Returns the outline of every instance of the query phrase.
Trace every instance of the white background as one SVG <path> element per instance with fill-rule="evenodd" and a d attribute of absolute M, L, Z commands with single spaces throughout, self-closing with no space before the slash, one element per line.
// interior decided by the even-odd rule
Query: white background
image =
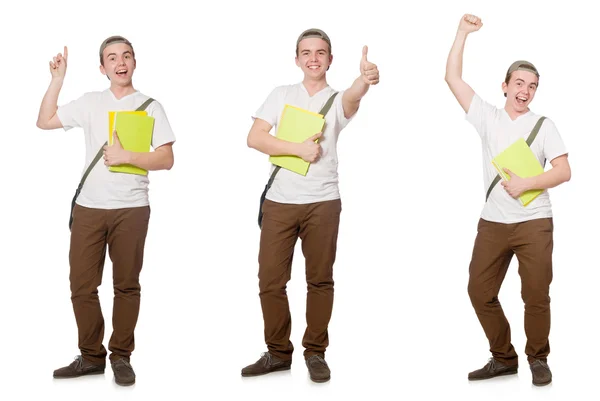
<path fill-rule="evenodd" d="M 586 2 L 483 1 L 421 2 L 348 1 L 288 2 L 281 1 L 199 2 L 193 10 L 179 1 L 93 2 L 59 0 L 50 2 L 12 2 L 3 6 L 1 84 L 2 141 L 1 196 L 2 231 L 0 291 L 1 323 L 0 399 L 94 400 L 201 399 L 315 399 L 435 399 L 453 395 L 465 400 L 498 399 L 590 399 L 597 390 L 598 307 L 598 232 L 596 156 L 598 147 L 597 98 L 600 88 L 597 42 L 600 28 Z M 44 132 L 35 127 L 39 105 L 50 80 L 48 60 L 69 45 L 68 72 L 58 104 L 63 104 L 88 91 L 105 89 L 109 82 L 99 73 L 98 47 L 103 39 L 116 33 L 131 39 L 138 59 L 134 87 L 162 102 L 177 137 L 174 169 L 150 174 L 152 212 L 142 275 L 142 302 L 132 362 L 138 377 L 134 388 L 116 387 L 109 367 L 104 376 L 63 381 L 52 380 L 52 371 L 69 363 L 79 352 L 68 283 L 69 211 L 71 198 L 83 169 L 84 147 L 82 130 Z M 268 177 L 268 157 L 245 146 L 252 115 L 275 86 L 300 82 L 303 77 L 294 62 L 295 39 L 302 30 L 319 26 L 332 37 L 334 59 L 327 80 L 336 90 L 347 88 L 358 75 L 362 45 L 369 44 L 369 59 L 379 65 L 382 81 L 367 94 L 355 119 L 342 133 L 339 143 L 339 169 L 343 208 L 335 275 L 335 300 L 327 359 L 333 372 L 330 383 L 317 385 L 310 382 L 302 356 L 305 303 L 304 261 L 298 246 L 288 290 L 293 316 L 292 340 L 296 348 L 292 371 L 242 380 L 239 369 L 255 361 L 265 349 L 258 289 L 258 199 Z M 463 77 L 484 99 L 503 107 L 501 85 L 506 69 L 516 59 L 528 59 L 540 70 L 542 81 L 531 109 L 554 120 L 570 152 L 572 181 L 550 191 L 555 215 L 555 240 L 550 363 L 555 383 L 544 388 L 534 388 L 524 352 L 523 308 L 516 262 L 512 264 L 500 295 L 522 366 L 518 376 L 469 384 L 466 373 L 486 364 L 489 346 L 467 296 L 468 266 L 484 196 L 479 138 L 444 82 L 445 62 L 462 14 L 472 13 L 482 17 L 485 26 L 467 39 Z M 108 260 L 100 292 L 109 342 L 112 305 L 111 266 Z"/>

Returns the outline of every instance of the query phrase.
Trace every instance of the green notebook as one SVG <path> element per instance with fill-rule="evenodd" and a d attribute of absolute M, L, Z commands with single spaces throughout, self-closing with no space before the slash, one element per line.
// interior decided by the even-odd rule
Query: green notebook
<path fill-rule="evenodd" d="M 325 121 L 321 114 L 312 112 L 290 105 L 285 105 L 279 125 L 277 129 L 276 137 L 290 142 L 301 143 L 312 136 L 322 131 Z M 310 164 L 299 157 L 290 155 L 283 156 L 270 156 L 269 160 L 273 164 L 305 176 L 306 175 Z"/>
<path fill-rule="evenodd" d="M 151 146 L 154 122 L 154 118 L 150 116 L 127 112 L 115 112 L 114 126 L 122 146 L 126 150 L 136 152 L 149 152 Z M 125 173 L 141 175 L 147 175 L 149 171 L 129 164 L 122 164 L 124 165 L 110 166 L 109 170 L 113 172 Z M 111 146 L 113 142 L 113 135 L 110 131 L 108 141 Z"/>
<path fill-rule="evenodd" d="M 543 173 L 544 169 L 524 139 L 522 138 L 512 144 L 492 160 L 493 165 L 504 180 L 509 180 L 510 176 L 504 172 L 503 168 L 507 168 L 518 176 L 523 178 L 527 178 L 539 175 Z M 518 196 L 523 206 L 526 206 L 544 191 L 542 190 L 529 190 Z"/>

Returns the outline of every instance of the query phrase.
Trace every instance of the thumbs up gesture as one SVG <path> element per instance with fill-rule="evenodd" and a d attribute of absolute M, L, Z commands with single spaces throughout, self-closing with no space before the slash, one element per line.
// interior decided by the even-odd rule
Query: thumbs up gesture
<path fill-rule="evenodd" d="M 379 72 L 376 64 L 369 62 L 367 58 L 368 48 L 367 46 L 363 46 L 362 55 L 360 66 L 361 76 L 364 82 L 369 85 L 376 85 L 379 81 Z"/>

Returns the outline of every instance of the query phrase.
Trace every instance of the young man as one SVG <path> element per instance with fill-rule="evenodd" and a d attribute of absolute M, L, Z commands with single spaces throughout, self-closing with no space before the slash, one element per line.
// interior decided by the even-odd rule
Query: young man
<path fill-rule="evenodd" d="M 522 297 L 525 304 L 525 329 L 527 337 L 526 352 L 535 386 L 551 383 L 552 375 L 546 359 L 549 353 L 550 307 L 549 287 L 552 279 L 553 226 L 551 205 L 547 190 L 569 180 L 571 175 L 566 148 L 553 122 L 545 118 L 530 148 L 543 166 L 547 159 L 553 168 L 536 177 L 522 178 L 505 169 L 510 179 L 492 187 L 480 218 L 469 273 L 468 294 L 489 342 L 492 357 L 483 368 L 469 373 L 468 380 L 477 380 L 517 373 L 518 357 L 511 343 L 510 327 L 498 299 L 499 290 L 513 255 L 517 256 L 522 284 Z M 454 43 L 447 61 L 446 80 L 452 92 L 466 113 L 467 120 L 474 125 L 482 140 L 485 190 L 493 186 L 496 173 L 491 160 L 519 138 L 527 139 L 541 116 L 534 114 L 529 108 L 539 84 L 539 74 L 534 65 L 526 61 L 517 61 L 509 67 L 502 88 L 506 101 L 503 109 L 499 109 L 481 99 L 462 79 L 463 50 L 468 34 L 481 29 L 482 21 L 474 15 L 464 15 L 460 22 Z M 518 199 L 522 193 L 533 189 L 545 190 L 525 208 Z"/>
<path fill-rule="evenodd" d="M 311 163 L 307 175 L 303 176 L 284 169 L 278 171 L 264 201 L 259 257 L 259 288 L 265 328 L 264 333 L 268 351 L 255 363 L 242 369 L 242 376 L 254 376 L 291 368 L 293 346 L 290 341 L 291 319 L 286 292 L 286 284 L 290 277 L 294 247 L 298 238 L 302 240 L 302 249 L 306 260 L 307 300 L 307 328 L 303 337 L 304 355 L 311 379 L 317 383 L 330 380 L 330 371 L 324 359 L 325 350 L 328 345 L 328 326 L 332 312 L 334 288 L 333 271 L 341 209 L 337 170 L 338 160 L 336 146 L 339 134 L 357 112 L 361 100 L 371 86 L 379 83 L 379 73 L 376 65 L 367 60 L 367 46 L 364 47 L 360 64 L 360 75 L 348 89 L 336 95 L 326 116 L 324 132 L 316 134 L 302 143 L 293 143 L 281 140 L 270 134 L 271 129 L 279 124 L 285 103 L 318 113 L 336 91 L 327 84 L 326 73 L 333 59 L 330 39 L 321 29 L 309 29 L 300 34 L 296 44 L 296 64 L 303 72 L 304 78 L 301 83 L 275 88 L 254 116 L 254 122 L 247 139 L 248 146 L 268 155 L 293 155 Z"/>
<path fill-rule="evenodd" d="M 117 131 L 112 146 L 103 146 L 108 139 L 109 111 L 134 110 L 145 104 L 150 98 L 134 89 L 131 79 L 137 65 L 132 44 L 124 37 L 114 36 L 105 40 L 100 47 L 100 71 L 110 79 L 110 88 L 100 92 L 90 92 L 61 107 L 56 104 L 65 76 L 68 58 L 67 47 L 50 62 L 51 83 L 42 101 L 37 123 L 38 127 L 45 130 L 61 128 L 68 130 L 75 127 L 83 128 L 86 146 L 86 169 L 93 165 L 78 197 L 73 212 L 69 260 L 71 297 L 79 335 L 79 346 L 81 353 L 70 365 L 54 371 L 54 378 L 71 378 L 104 372 L 107 352 L 103 345 L 104 325 L 97 289 L 101 283 L 107 245 L 113 268 L 114 298 L 113 317 L 113 332 L 109 343 L 110 359 L 116 383 L 122 385 L 134 385 L 135 375 L 129 358 L 134 348 L 134 331 L 139 313 L 140 295 L 139 275 L 142 268 L 144 247 L 150 214 L 148 195 L 148 176 L 110 172 L 109 166 L 128 164 L 147 170 L 169 170 L 174 164 L 172 147 L 175 139 L 163 107 L 154 100 L 144 110 L 155 119 L 152 141 L 154 152 L 136 153 L 122 149 Z M 103 161 L 92 164 L 100 149 L 103 149 Z"/>

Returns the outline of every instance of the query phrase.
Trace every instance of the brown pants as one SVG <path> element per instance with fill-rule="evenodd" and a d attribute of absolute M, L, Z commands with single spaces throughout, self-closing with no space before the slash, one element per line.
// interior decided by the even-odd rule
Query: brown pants
<path fill-rule="evenodd" d="M 512 224 L 494 223 L 480 219 L 469 271 L 470 275 L 468 287 L 468 292 L 473 306 L 490 344 L 490 350 L 494 358 L 508 365 L 518 365 L 518 358 L 511 341 L 510 327 L 498 299 L 499 292 L 513 255 L 517 256 L 522 286 L 521 294 L 525 305 L 525 329 L 527 340 L 525 351 L 530 363 L 537 359 L 546 360 L 549 353 L 550 309 L 549 289 L 552 277 L 553 223 L 551 217 Z"/>
<path fill-rule="evenodd" d="M 290 279 L 294 248 L 298 237 L 302 242 L 302 249 L 306 263 L 307 298 L 306 315 L 307 326 L 303 340 L 305 358 L 315 355 L 323 356 L 328 345 L 328 325 L 332 314 L 334 291 L 333 270 L 336 254 L 338 232 L 341 210 L 341 200 L 329 201 L 302 205 L 292 204 L 281 204 L 266 200 L 263 205 L 263 218 L 260 243 L 259 262 L 259 289 L 264 321 L 264 337 L 270 353 L 284 360 L 292 360 L 293 345 L 290 341 L 291 319 L 286 291 L 286 284 Z"/>
<path fill-rule="evenodd" d="M 150 206 L 111 210 L 86 208 L 76 204 L 74 209 L 69 258 L 71 295 L 79 336 L 79 347 L 84 358 L 93 363 L 105 363 L 107 352 L 102 343 L 104 336 L 104 321 L 98 297 L 98 288 L 101 283 L 107 245 L 110 258 L 113 264 L 114 303 L 113 308 L 113 332 L 109 344 L 111 362 L 124 356 L 128 360 L 134 348 L 134 331 L 137 321 L 140 303 L 140 291 L 139 276 L 142 268 L 144 247 L 150 214 Z"/>

